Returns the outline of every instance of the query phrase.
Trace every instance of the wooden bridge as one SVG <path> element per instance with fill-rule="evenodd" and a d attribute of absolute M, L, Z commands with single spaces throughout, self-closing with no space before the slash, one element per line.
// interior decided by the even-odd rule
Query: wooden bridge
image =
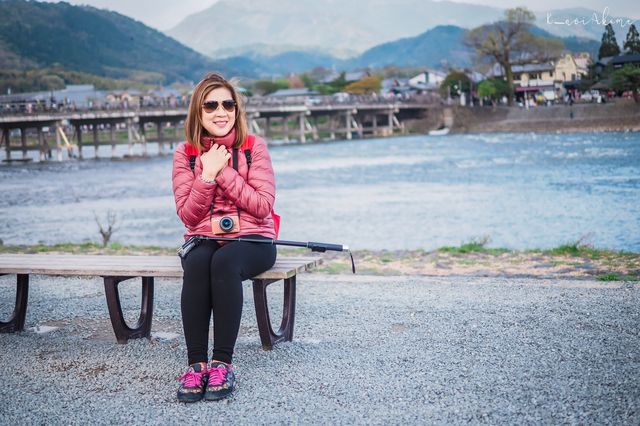
<path fill-rule="evenodd" d="M 184 140 L 183 124 L 187 114 L 187 108 L 145 108 L 136 110 L 45 111 L 28 114 L 0 115 L 0 126 L 2 133 L 0 144 L 4 146 L 6 153 L 5 161 L 29 161 L 28 150 L 38 150 L 41 161 L 54 160 L 62 161 L 64 149 L 69 157 L 83 158 L 83 146 L 93 146 L 95 158 L 102 146 L 111 147 L 111 156 L 115 156 L 116 145 L 127 142 L 129 155 L 133 155 L 133 145 L 142 144 L 142 155 L 148 155 L 147 142 L 157 142 L 159 155 L 172 151 L 174 143 Z M 362 103 L 304 104 L 268 103 L 248 105 L 246 109 L 248 124 L 252 132 L 270 140 L 281 139 L 286 143 L 294 139 L 301 143 L 312 140 L 377 136 L 388 136 L 405 133 L 404 120 L 425 117 L 429 110 L 437 106 L 432 103 L 398 102 L 381 102 Z M 22 152 L 21 159 L 11 155 L 14 151 Z"/>

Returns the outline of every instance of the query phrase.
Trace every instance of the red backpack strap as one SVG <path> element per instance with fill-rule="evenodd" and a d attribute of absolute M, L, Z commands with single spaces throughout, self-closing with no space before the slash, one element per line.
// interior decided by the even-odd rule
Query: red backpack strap
<path fill-rule="evenodd" d="M 194 171 L 195 167 L 196 160 L 199 153 L 196 147 L 187 142 L 185 142 L 185 152 L 189 157 L 189 162 L 192 172 Z"/>
<path fill-rule="evenodd" d="M 245 139 L 241 148 L 243 151 L 245 155 L 247 164 L 247 167 L 249 170 L 252 162 L 252 158 L 251 153 L 255 140 L 255 136 L 251 134 L 249 134 Z"/>
<path fill-rule="evenodd" d="M 249 134 L 245 139 L 241 148 L 244 152 L 246 157 L 248 170 L 250 168 L 252 161 L 251 153 L 255 140 L 255 135 Z M 272 210 L 271 214 L 274 224 L 275 237 L 277 240 L 279 233 L 281 219 L 279 215 Z"/>

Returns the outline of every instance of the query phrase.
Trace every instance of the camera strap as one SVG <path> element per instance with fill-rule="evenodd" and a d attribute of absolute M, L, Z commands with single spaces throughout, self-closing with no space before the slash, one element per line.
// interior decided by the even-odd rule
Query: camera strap
<path fill-rule="evenodd" d="M 232 163 L 233 167 L 237 172 L 238 170 L 238 149 L 234 147 L 232 150 Z M 238 218 L 240 217 L 240 210 L 238 206 L 237 208 Z"/>

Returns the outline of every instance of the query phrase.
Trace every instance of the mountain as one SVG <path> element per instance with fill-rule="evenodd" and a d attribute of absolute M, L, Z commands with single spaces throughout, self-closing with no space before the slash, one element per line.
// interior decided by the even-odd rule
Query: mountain
<path fill-rule="evenodd" d="M 271 45 L 287 45 L 296 46 L 295 51 L 320 46 L 326 49 L 361 52 L 376 45 L 404 37 L 413 36 L 443 23 L 465 27 L 478 25 L 498 19 L 503 15 L 503 11 L 496 8 L 443 1 L 423 0 L 327 0 L 302 1 L 296 0 L 220 0 L 209 8 L 188 17 L 166 33 L 202 53 L 216 57 L 217 52 L 259 43 Z"/>
<path fill-rule="evenodd" d="M 469 67 L 472 62 L 472 52 L 463 43 L 463 36 L 467 30 L 456 26 L 449 25 L 445 26 L 438 26 L 415 37 L 406 38 L 391 42 L 385 43 L 367 50 L 358 57 L 349 62 L 353 68 L 362 67 L 380 68 L 387 65 L 406 66 L 425 66 L 439 68 L 446 64 L 455 67 Z"/>
<path fill-rule="evenodd" d="M 589 38 L 573 36 L 565 37 L 560 37 L 549 32 L 544 29 L 534 25 L 530 30 L 531 33 L 536 35 L 558 40 L 562 42 L 567 50 L 574 53 L 586 52 L 590 53 L 592 58 L 597 58 L 598 51 L 600 46 L 600 42 Z"/>
<path fill-rule="evenodd" d="M 440 25 L 450 25 L 469 29 L 504 18 L 504 9 L 481 5 L 429 0 L 317 0 L 306 2 L 295 0 L 221 0 L 204 10 L 189 16 L 167 33 L 183 43 L 206 55 L 216 58 L 234 55 L 245 55 L 248 46 L 260 45 L 277 47 L 290 46 L 287 50 L 302 51 L 313 49 L 344 59 L 349 58 L 381 44 L 408 37 L 414 37 Z M 587 39 L 600 40 L 604 31 L 603 13 L 583 8 L 575 8 L 536 12 L 535 25 L 549 33 L 561 37 L 578 37 Z M 619 24 L 614 24 L 619 42 L 625 38 L 628 25 L 624 28 Z M 607 16 L 607 20 L 615 19 L 622 17 Z M 572 23 L 566 24 L 568 18 Z"/>
<path fill-rule="evenodd" d="M 18 0 L 1 0 L 0 8 L 0 69 L 30 69 L 36 67 L 59 67 L 103 77 L 118 78 L 155 83 L 170 83 L 176 81 L 197 81 L 205 72 L 215 69 L 231 74 L 245 71 L 234 70 L 221 62 L 214 61 L 168 37 L 162 33 L 120 14 L 87 6 L 73 6 L 67 3 L 52 3 Z M 244 70 L 252 68 L 247 65 Z"/>
<path fill-rule="evenodd" d="M 402 67 L 465 68 L 473 65 L 474 57 L 474 51 L 465 45 L 463 40 L 466 29 L 456 26 L 446 25 L 448 26 L 438 26 L 414 37 L 405 38 L 391 42 L 385 43 L 367 50 L 357 57 L 345 62 L 345 68 L 380 68 L 390 65 Z M 559 40 L 564 44 L 567 50 L 574 53 L 589 52 L 592 56 L 596 56 L 600 43 L 594 40 L 575 37 L 557 37 L 544 30 L 537 27 L 532 27 L 531 32 L 537 35 Z"/>
<path fill-rule="evenodd" d="M 320 51 L 297 51 L 293 50 L 271 55 L 255 52 L 247 52 L 245 56 L 260 67 L 256 71 L 264 76 L 281 75 L 286 75 L 290 73 L 301 73 L 317 67 L 332 68 L 340 69 L 344 67 L 346 61 Z M 231 57 L 223 61 L 228 64 Z"/>

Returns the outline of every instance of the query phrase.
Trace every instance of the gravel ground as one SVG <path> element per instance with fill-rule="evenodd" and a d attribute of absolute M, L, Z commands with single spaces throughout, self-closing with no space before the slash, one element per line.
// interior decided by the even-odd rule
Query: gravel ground
<path fill-rule="evenodd" d="M 288 423 L 317 424 L 640 424 L 640 285 L 589 281 L 456 277 L 391 277 L 306 274 L 299 277 L 295 339 L 265 353 L 259 342 L 249 282 L 245 283 L 245 308 L 235 359 L 239 389 L 227 400 L 186 405 L 176 402 L 177 377 L 184 371 L 186 350 L 181 331 L 179 308 L 180 281 L 157 280 L 153 333 L 160 337 L 117 345 L 111 331 L 101 279 L 32 277 L 26 328 L 41 327 L 39 331 L 0 335 L 0 424 L 192 424 L 229 422 L 236 424 Z M 5 319 L 13 307 L 15 277 L 0 277 L 0 316 Z M 139 284 L 121 285 L 125 312 L 133 322 L 139 303 Z M 281 286 L 274 284 L 272 290 L 272 313 L 280 307 Z M 45 333 L 45 326 L 58 328 Z"/>

